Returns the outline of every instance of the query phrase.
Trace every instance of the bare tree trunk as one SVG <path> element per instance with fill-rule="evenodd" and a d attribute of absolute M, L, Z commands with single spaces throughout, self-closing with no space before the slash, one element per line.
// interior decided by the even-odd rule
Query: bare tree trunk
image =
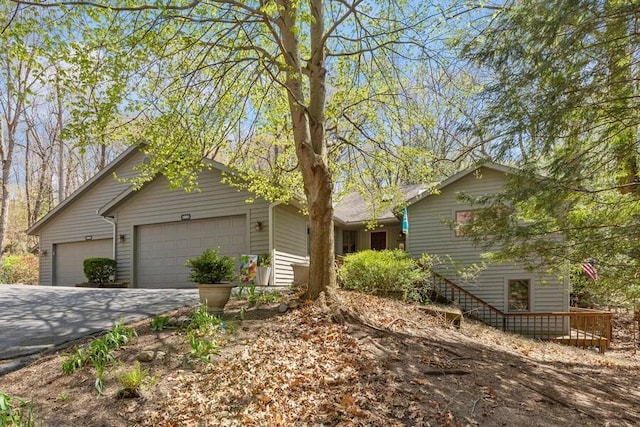
<path fill-rule="evenodd" d="M 32 214 L 31 214 L 33 210 L 32 206 L 34 198 L 31 193 L 31 155 L 32 157 L 31 148 L 31 127 L 28 123 L 28 127 L 25 133 L 25 145 L 24 162 L 25 166 L 24 175 L 25 198 L 26 206 L 27 224 L 29 228 L 33 224 L 32 219 Z"/>
<path fill-rule="evenodd" d="M 0 256 L 3 252 L 9 213 L 9 194 L 8 181 L 10 166 L 10 162 L 8 159 L 8 150 L 5 151 L 5 147 L 8 147 L 9 138 L 7 125 L 7 131 L 5 137 L 4 120 L 0 117 L 0 145 L 2 148 L 2 156 L 1 160 L 2 164 L 1 183 L 1 190 L 0 200 L 1 204 L 0 209 Z"/>
<path fill-rule="evenodd" d="M 58 140 L 58 203 L 61 203 L 65 196 L 64 164 L 64 144 L 62 138 L 62 128 L 63 124 L 62 111 L 62 96 L 59 82 L 56 83 L 56 93 L 57 109 L 56 113 L 57 121 L 57 131 L 56 135 Z"/>
<path fill-rule="evenodd" d="M 0 138 L 0 143 L 3 147 L 2 152 L 2 172 L 1 177 L 2 181 L 1 186 L 1 198 L 2 204 L 0 208 L 0 254 L 4 252 L 9 219 L 10 190 L 9 186 L 15 142 L 16 123 L 17 117 L 9 123 L 7 123 L 6 136 L 6 141 L 4 132 L 0 124 L 0 132 L 2 135 Z"/>
<path fill-rule="evenodd" d="M 309 77 L 309 100 L 307 108 L 305 101 L 303 78 L 303 70 L 296 28 L 296 2 L 288 0 L 281 0 L 282 11 L 278 23 L 281 29 L 284 54 L 288 65 L 286 85 L 288 92 L 288 101 L 292 118 L 294 139 L 308 205 L 310 223 L 312 232 L 310 236 L 311 249 L 310 258 L 310 281 L 306 297 L 314 300 L 324 291 L 331 292 L 336 286 L 336 276 L 334 266 L 334 239 L 332 198 L 333 186 L 328 161 L 325 133 L 325 101 L 326 97 L 325 76 L 325 60 L 323 34 L 324 28 L 322 0 L 314 0 L 310 2 L 312 15 L 311 32 L 311 60 L 307 63 L 304 71 Z"/>
<path fill-rule="evenodd" d="M 35 124 L 35 120 L 27 114 L 25 114 L 25 121 L 27 125 L 26 137 L 25 160 L 25 186 L 27 205 L 27 225 L 30 227 L 38 220 L 42 212 L 44 206 L 51 207 L 52 203 L 53 190 L 52 183 L 53 176 L 51 167 L 54 148 L 56 130 L 56 126 L 50 127 L 44 126 L 50 130 L 46 137 L 42 137 L 38 132 Z"/>
<path fill-rule="evenodd" d="M 100 151 L 98 165 L 97 171 L 95 172 L 102 170 L 106 166 L 107 160 L 107 148 L 106 144 L 100 144 L 100 148 L 99 146 Z"/>

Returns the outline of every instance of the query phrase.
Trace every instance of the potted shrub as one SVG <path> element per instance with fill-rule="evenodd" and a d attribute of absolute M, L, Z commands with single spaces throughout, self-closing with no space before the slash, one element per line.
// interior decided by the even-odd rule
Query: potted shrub
<path fill-rule="evenodd" d="M 257 266 L 256 285 L 259 286 L 268 286 L 270 281 L 271 275 L 271 254 L 263 254 L 258 256 Z"/>
<path fill-rule="evenodd" d="M 190 276 L 190 280 L 197 284 L 201 302 L 207 306 L 208 311 L 214 314 L 221 314 L 230 297 L 231 289 L 237 285 L 231 283 L 235 276 L 235 265 L 233 259 L 227 256 L 220 256 L 218 250 L 206 249 L 199 257 L 189 258 L 185 264 L 191 271 Z"/>

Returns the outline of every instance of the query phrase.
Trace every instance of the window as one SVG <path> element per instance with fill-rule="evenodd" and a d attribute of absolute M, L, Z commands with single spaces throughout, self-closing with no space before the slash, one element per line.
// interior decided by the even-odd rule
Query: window
<path fill-rule="evenodd" d="M 385 230 L 380 232 L 372 232 L 370 238 L 370 248 L 373 250 L 385 250 L 387 247 L 386 240 L 387 234 Z"/>
<path fill-rule="evenodd" d="M 342 253 L 345 254 L 356 252 L 357 248 L 356 242 L 357 238 L 357 231 L 349 230 L 343 230 L 343 249 Z"/>
<path fill-rule="evenodd" d="M 461 237 L 465 236 L 464 227 L 472 223 L 474 218 L 474 210 L 464 210 L 460 211 L 455 211 L 455 237 Z"/>
<path fill-rule="evenodd" d="M 530 311 L 530 280 L 508 280 L 508 311 Z"/>

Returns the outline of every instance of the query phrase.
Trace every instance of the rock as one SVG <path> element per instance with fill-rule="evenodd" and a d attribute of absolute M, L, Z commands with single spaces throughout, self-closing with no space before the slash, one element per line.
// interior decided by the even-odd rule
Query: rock
<path fill-rule="evenodd" d="M 288 302 L 288 304 L 289 308 L 294 309 L 298 308 L 300 305 L 300 300 L 298 299 L 294 299 Z"/>
<path fill-rule="evenodd" d="M 154 360 L 155 356 L 154 351 L 148 350 L 144 351 L 143 351 L 138 355 L 137 360 L 144 363 L 150 362 Z"/>
<path fill-rule="evenodd" d="M 176 327 L 181 327 L 189 322 L 190 322 L 190 320 L 189 316 L 182 316 L 178 317 L 171 317 L 168 323 L 169 326 Z"/>
<path fill-rule="evenodd" d="M 285 303 L 281 303 L 278 308 L 278 311 L 281 313 L 285 313 L 289 308 L 289 306 Z"/>
<path fill-rule="evenodd" d="M 162 351 L 157 351 L 155 355 L 155 358 L 162 361 L 166 359 L 166 352 Z"/>

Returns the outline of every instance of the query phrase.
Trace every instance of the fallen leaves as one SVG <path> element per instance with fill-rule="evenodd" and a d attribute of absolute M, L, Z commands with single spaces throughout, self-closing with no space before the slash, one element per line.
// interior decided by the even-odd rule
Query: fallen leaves
<path fill-rule="evenodd" d="M 149 419 L 147 425 L 173 425 L 178 420 L 186 425 L 195 424 L 206 418 L 208 425 L 292 425 L 298 424 L 353 425 L 406 425 L 408 420 L 428 419 L 431 406 L 411 405 L 413 389 L 402 387 L 401 380 L 394 370 L 388 370 L 384 361 L 369 351 L 367 342 L 361 342 L 350 333 L 353 326 L 336 324 L 328 320 L 327 314 L 311 305 L 305 305 L 301 308 L 264 325 L 255 339 L 239 352 L 219 359 L 196 381 L 188 376 Z M 375 302 L 364 296 L 364 307 L 357 303 L 361 310 L 372 311 L 366 320 L 382 326 L 389 323 L 389 313 L 378 298 Z M 391 349 L 393 363 L 402 362 L 402 353 Z M 404 322 L 394 322 L 394 327 L 401 327 Z M 347 294 L 347 301 L 355 297 Z M 421 385 L 429 384 L 420 380 Z"/>
<path fill-rule="evenodd" d="M 410 304 L 349 292 L 340 292 L 341 304 L 351 315 L 344 324 L 335 324 L 327 313 L 308 303 L 284 314 L 268 309 L 251 320 L 245 320 L 209 364 L 184 359 L 189 347 L 180 334 L 142 335 L 146 347 L 127 350 L 131 361 L 144 349 L 166 352 L 166 357 L 148 362 L 157 385 L 143 392 L 143 398 L 122 405 L 108 395 L 96 400 L 90 381 L 69 387 L 69 381 L 82 382 L 84 371 L 73 378 L 59 375 L 59 366 L 39 365 L 3 378 L 3 385 L 24 383 L 22 390 L 43 390 L 32 384 L 45 384 L 38 406 L 40 411 L 52 411 L 37 416 L 42 425 L 92 425 L 91 420 L 100 419 L 105 425 L 212 426 L 425 426 L 569 425 L 566 420 L 576 416 L 574 425 L 602 425 L 609 420 L 618 425 L 617 413 L 633 420 L 640 416 L 635 408 L 637 400 L 638 362 L 631 359 L 624 363 L 611 357 L 613 350 L 602 356 L 592 352 L 527 340 L 466 321 L 460 330 L 450 328 L 439 319 Z M 547 396 L 552 388 L 555 396 L 573 396 L 569 402 L 578 409 L 556 404 Z M 50 402 L 64 390 L 71 397 L 63 402 Z M 23 379 L 29 375 L 35 380 L 30 385 Z"/>

